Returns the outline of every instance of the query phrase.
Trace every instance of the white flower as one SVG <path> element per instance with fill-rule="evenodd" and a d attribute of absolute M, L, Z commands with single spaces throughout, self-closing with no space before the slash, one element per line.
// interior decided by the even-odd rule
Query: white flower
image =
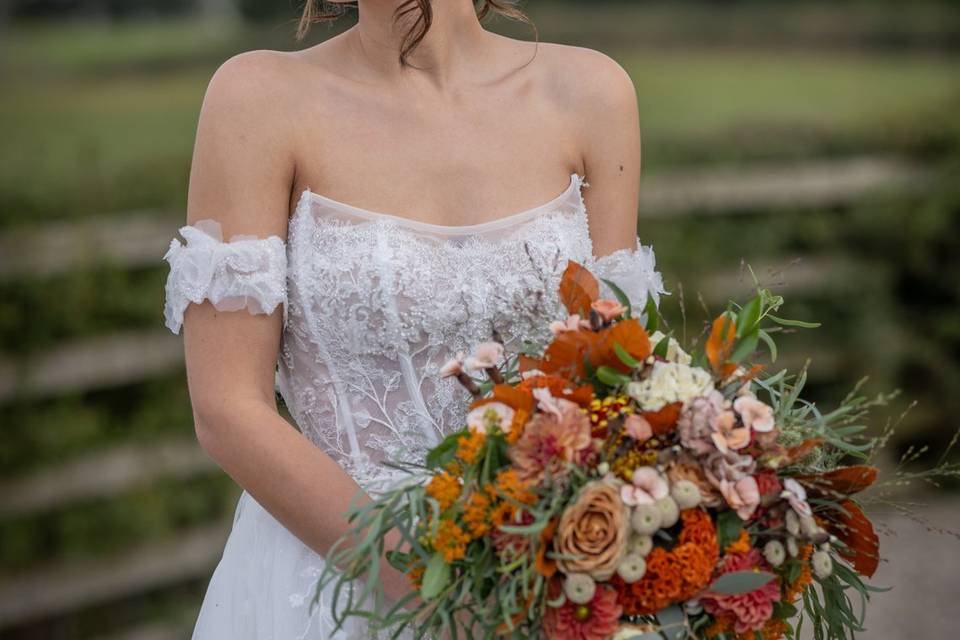
<path fill-rule="evenodd" d="M 804 487 L 793 478 L 788 478 L 783 481 L 784 490 L 781 494 L 781 497 L 787 499 L 795 512 L 800 516 L 812 516 L 812 511 L 807 500 L 807 495 Z"/>
<path fill-rule="evenodd" d="M 688 365 L 692 362 L 692 357 L 681 348 L 679 342 L 671 336 L 668 341 L 668 345 L 665 359 L 669 362 L 678 363 Z M 649 335 L 651 347 L 655 347 L 666 335 L 658 330 Z"/>
<path fill-rule="evenodd" d="M 631 522 L 634 530 L 637 534 L 650 536 L 657 532 L 660 528 L 662 516 L 659 508 L 653 504 L 640 505 L 635 508 L 631 517 Z"/>
<path fill-rule="evenodd" d="M 652 551 L 654 545 L 652 537 L 648 535 L 631 534 L 628 540 L 627 551 L 630 553 L 638 554 L 645 557 Z"/>
<path fill-rule="evenodd" d="M 514 409 L 500 402 L 490 402 L 472 409 L 467 415 L 466 420 L 468 428 L 474 432 L 487 433 L 488 427 L 491 423 L 496 423 L 502 432 L 509 432 L 512 422 L 514 414 Z"/>
<path fill-rule="evenodd" d="M 810 561 L 811 566 L 815 575 L 822 580 L 830 576 L 833 571 L 833 563 L 829 553 L 819 550 L 814 552 Z"/>
<path fill-rule="evenodd" d="M 646 562 L 643 556 L 633 553 L 628 553 L 621 561 L 617 568 L 617 573 L 624 582 L 630 584 L 639 580 L 645 575 L 646 569 Z"/>
<path fill-rule="evenodd" d="M 763 554 L 768 563 L 774 567 L 778 567 L 782 565 L 786 558 L 786 551 L 782 543 L 776 540 L 771 540 L 763 547 Z"/>
<path fill-rule="evenodd" d="M 676 524 L 679 519 L 679 508 L 677 502 L 669 495 L 657 501 L 656 506 L 660 509 L 661 515 L 661 528 L 669 528 Z"/>
<path fill-rule="evenodd" d="M 583 573 L 572 573 L 567 575 L 564 584 L 564 592 L 567 598 L 572 602 L 576 604 L 585 604 L 590 602 L 594 597 L 596 590 L 596 583 L 590 575 Z"/>
<path fill-rule="evenodd" d="M 713 380 L 709 372 L 699 368 L 677 363 L 656 361 L 649 377 L 643 380 L 628 383 L 625 392 L 639 403 L 643 411 L 657 411 L 667 404 L 679 401 L 685 404 L 697 396 L 704 396 L 714 389 Z"/>
<path fill-rule="evenodd" d="M 688 480 L 681 480 L 674 483 L 671 489 L 671 495 L 680 509 L 688 509 L 697 507 L 700 503 L 702 498 L 699 488 L 696 484 Z"/>

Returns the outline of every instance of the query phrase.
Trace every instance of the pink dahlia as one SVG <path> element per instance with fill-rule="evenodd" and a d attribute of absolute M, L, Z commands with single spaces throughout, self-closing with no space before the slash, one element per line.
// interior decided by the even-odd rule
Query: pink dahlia
<path fill-rule="evenodd" d="M 598 585 L 593 599 L 585 604 L 578 605 L 567 600 L 561 607 L 547 607 L 543 622 L 543 629 L 548 640 L 607 640 L 617 631 L 622 610 L 616 591 L 608 587 Z"/>
<path fill-rule="evenodd" d="M 773 602 L 780 601 L 781 595 L 778 580 L 774 579 L 754 591 L 735 595 L 708 593 L 702 596 L 700 600 L 705 610 L 712 615 L 718 616 L 724 614 L 733 615 L 735 631 L 739 634 L 760 630 L 773 614 Z M 728 573 L 737 571 L 770 570 L 760 551 L 754 548 L 746 553 L 734 553 L 725 555 L 715 577 Z"/>

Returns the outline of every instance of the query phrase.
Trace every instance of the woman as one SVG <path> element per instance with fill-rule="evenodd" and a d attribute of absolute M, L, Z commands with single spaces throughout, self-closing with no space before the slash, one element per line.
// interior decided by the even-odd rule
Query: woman
<path fill-rule="evenodd" d="M 253 51 L 231 58 L 213 76 L 202 107 L 191 174 L 185 246 L 174 240 L 168 253 L 167 326 L 177 333 L 182 321 L 190 392 L 199 444 L 244 490 L 224 553 L 207 590 L 194 635 L 199 640 L 368 637 L 359 621 L 333 635 L 328 593 L 311 612 L 313 585 L 330 547 L 348 528 L 344 515 L 356 492 L 374 493 L 395 478 L 386 459 L 421 460 L 425 451 L 462 423 L 467 397 L 454 381 L 437 373 L 450 357 L 499 331 L 509 350 L 527 339 L 542 340 L 549 321 L 563 314 L 555 289 L 569 258 L 626 285 L 636 307 L 664 292 L 651 249 L 640 245 L 636 232 L 640 161 L 640 139 L 635 90 L 625 71 L 609 58 L 590 49 L 519 41 L 487 32 L 477 12 L 513 10 L 501 1 L 429 0 L 359 0 L 359 24 L 316 46 L 296 52 Z M 408 593 L 406 577 L 387 566 L 380 577 L 392 598 Z M 275 382 L 299 428 L 292 429 L 275 408 Z"/>

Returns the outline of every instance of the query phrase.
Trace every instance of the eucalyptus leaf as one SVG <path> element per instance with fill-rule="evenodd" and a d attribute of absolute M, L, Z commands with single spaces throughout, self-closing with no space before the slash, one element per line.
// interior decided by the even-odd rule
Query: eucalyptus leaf
<path fill-rule="evenodd" d="M 679 606 L 671 606 L 660 611 L 656 614 L 658 622 L 661 626 L 660 633 L 668 640 L 682 640 L 687 637 L 687 619 L 685 614 Z"/>
<path fill-rule="evenodd" d="M 765 571 L 737 571 L 724 574 L 712 583 L 707 589 L 707 592 L 730 595 L 734 595 L 748 593 L 762 587 L 775 579 L 775 575 Z"/>
<path fill-rule="evenodd" d="M 816 328 L 821 326 L 820 323 L 795 320 L 782 318 L 769 314 L 766 316 L 775 322 L 784 326 L 792 326 L 804 328 Z"/>
<path fill-rule="evenodd" d="M 449 581 L 450 573 L 450 568 L 440 553 L 435 553 L 428 562 L 423 576 L 421 590 L 421 597 L 425 600 L 431 600 L 440 594 Z"/>
<path fill-rule="evenodd" d="M 758 334 L 759 338 L 765 342 L 770 352 L 771 362 L 776 362 L 778 354 L 776 343 L 766 330 L 759 329 Z"/>

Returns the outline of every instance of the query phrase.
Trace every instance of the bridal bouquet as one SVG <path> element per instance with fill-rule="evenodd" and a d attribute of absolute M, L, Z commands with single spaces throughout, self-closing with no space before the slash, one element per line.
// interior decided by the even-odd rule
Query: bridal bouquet
<path fill-rule="evenodd" d="M 810 624 L 815 638 L 847 638 L 863 628 L 861 604 L 875 589 L 866 583 L 878 566 L 878 536 L 854 496 L 874 483 L 878 470 L 866 464 L 840 464 L 865 459 L 875 442 L 860 435 L 866 426 L 859 424 L 872 402 L 852 392 L 834 412 L 823 413 L 800 397 L 806 374 L 761 376 L 762 364 L 748 364 L 760 346 L 777 358 L 773 334 L 787 326 L 817 326 L 776 316 L 783 299 L 764 289 L 743 305 L 731 305 L 714 320 L 701 350 L 688 354 L 672 336 L 660 331 L 657 307 L 648 300 L 642 320 L 631 315 L 631 303 L 615 283 L 604 280 L 618 299 L 600 299 L 598 280 L 582 266 L 571 261 L 560 283 L 560 298 L 570 314 L 551 323 L 552 341 L 542 349 L 507 355 L 499 341 L 486 342 L 448 362 L 440 375 L 456 377 L 473 395 L 463 430 L 451 434 L 418 465 L 398 465 L 410 473 L 408 480 L 351 513 L 353 546 L 336 545 L 317 589 L 336 584 L 333 616 L 340 625 L 349 615 L 363 615 L 398 635 L 406 628 L 418 637 L 449 636 L 604 640 L 609 639 L 678 640 L 688 638 L 769 639 L 798 637 L 801 624 Z M 416 591 L 388 610 L 377 577 L 388 531 L 400 532 L 405 544 L 386 553 L 391 565 L 407 574 Z"/>

